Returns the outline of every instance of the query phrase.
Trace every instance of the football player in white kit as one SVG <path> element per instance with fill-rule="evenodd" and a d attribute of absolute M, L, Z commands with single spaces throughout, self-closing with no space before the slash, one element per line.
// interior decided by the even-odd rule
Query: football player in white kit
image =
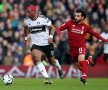
<path fill-rule="evenodd" d="M 39 71 L 43 76 L 43 78 L 44 76 L 46 80 L 43 82 L 46 84 L 50 84 L 54 83 L 50 80 L 50 77 L 49 77 L 47 72 L 46 71 L 45 66 L 42 64 L 41 59 L 44 52 L 50 64 L 57 67 L 60 78 L 63 78 L 64 76 L 60 65 L 57 59 L 55 59 L 54 54 L 54 48 L 52 38 L 53 40 L 53 36 L 55 32 L 55 27 L 52 25 L 50 20 L 44 16 L 42 15 L 39 16 L 37 13 L 36 7 L 34 5 L 30 5 L 27 7 L 26 16 L 27 14 L 27 18 L 24 19 L 24 30 L 25 42 L 24 42 L 27 47 L 28 43 L 27 41 L 28 39 L 27 35 L 28 36 L 29 33 L 31 37 L 31 52 L 34 62 L 35 60 L 36 66 Z"/>

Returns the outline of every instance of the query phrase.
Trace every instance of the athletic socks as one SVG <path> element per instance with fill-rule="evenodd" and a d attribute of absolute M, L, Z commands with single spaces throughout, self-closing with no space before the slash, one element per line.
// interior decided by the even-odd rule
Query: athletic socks
<path fill-rule="evenodd" d="M 78 63 L 80 63 L 82 75 L 82 78 L 85 79 L 87 78 L 87 62 L 85 61 L 81 61 Z"/>
<path fill-rule="evenodd" d="M 89 61 L 87 60 L 85 60 L 87 65 L 89 65 Z"/>
<path fill-rule="evenodd" d="M 58 72 L 60 79 L 63 79 L 64 78 L 64 74 L 59 63 L 57 59 L 55 59 L 56 65 L 55 63 L 56 68 L 57 66 Z"/>
<path fill-rule="evenodd" d="M 59 71 L 60 69 L 61 71 L 61 67 L 57 59 L 55 59 L 56 64 L 55 65 Z"/>
<path fill-rule="evenodd" d="M 39 61 L 36 65 L 36 66 L 39 71 L 43 76 L 43 77 L 48 78 L 49 78 L 48 73 L 47 73 L 44 65 L 40 62 Z M 55 59 L 55 65 L 59 71 L 60 69 L 61 71 L 61 67 L 57 59 Z"/>
<path fill-rule="evenodd" d="M 93 67 L 95 65 L 93 59 L 92 61 L 92 56 L 90 56 L 89 55 L 88 60 L 85 60 L 87 64 L 89 64 Z"/>
<path fill-rule="evenodd" d="M 36 65 L 36 66 L 39 71 L 43 76 L 43 77 L 48 78 L 49 78 L 48 73 L 47 73 L 44 65 L 40 62 L 39 61 Z"/>

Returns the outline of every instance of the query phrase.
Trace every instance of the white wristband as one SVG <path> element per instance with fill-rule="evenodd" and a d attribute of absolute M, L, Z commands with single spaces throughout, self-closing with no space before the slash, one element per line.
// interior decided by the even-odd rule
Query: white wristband
<path fill-rule="evenodd" d="M 49 35 L 49 38 L 53 39 L 53 35 Z"/>
<path fill-rule="evenodd" d="M 28 37 L 23 38 L 26 40 L 28 40 Z"/>

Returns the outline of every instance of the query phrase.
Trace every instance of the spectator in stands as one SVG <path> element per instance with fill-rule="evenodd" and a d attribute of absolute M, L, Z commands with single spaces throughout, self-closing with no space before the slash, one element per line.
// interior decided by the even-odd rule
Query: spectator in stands
<path fill-rule="evenodd" d="M 108 64 L 108 43 L 104 43 L 103 46 L 104 52 L 103 50 L 104 55 L 104 59 Z M 102 34 L 100 35 L 106 39 L 108 39 L 108 22 L 106 22 L 104 32 L 100 33 Z"/>
<path fill-rule="evenodd" d="M 23 65 L 26 66 L 34 66 L 35 65 L 31 55 L 31 53 L 30 49 L 28 49 L 26 54 L 25 55 L 23 59 Z"/>
<path fill-rule="evenodd" d="M 4 63 L 3 61 L 4 65 L 6 65 L 7 66 L 15 64 L 14 63 L 14 59 L 12 55 L 11 51 L 7 51 L 7 54 L 4 59 Z"/>

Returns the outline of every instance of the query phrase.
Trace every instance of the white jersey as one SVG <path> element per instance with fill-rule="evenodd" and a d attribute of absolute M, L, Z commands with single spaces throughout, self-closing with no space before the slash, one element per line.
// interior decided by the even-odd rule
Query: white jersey
<path fill-rule="evenodd" d="M 108 54 L 108 43 L 104 43 L 104 53 L 107 54 Z M 102 34 L 101 32 L 101 36 L 106 39 L 108 39 L 108 33 L 103 32 Z"/>
<path fill-rule="evenodd" d="M 41 15 L 39 16 L 38 16 L 36 20 L 32 20 L 29 18 L 24 19 L 24 23 L 27 27 L 28 26 L 29 31 L 31 38 L 31 44 L 33 45 L 34 44 L 39 46 L 43 46 L 48 45 L 49 31 L 49 27 L 47 27 L 51 25 L 51 21 L 49 19 L 42 15 Z"/>

